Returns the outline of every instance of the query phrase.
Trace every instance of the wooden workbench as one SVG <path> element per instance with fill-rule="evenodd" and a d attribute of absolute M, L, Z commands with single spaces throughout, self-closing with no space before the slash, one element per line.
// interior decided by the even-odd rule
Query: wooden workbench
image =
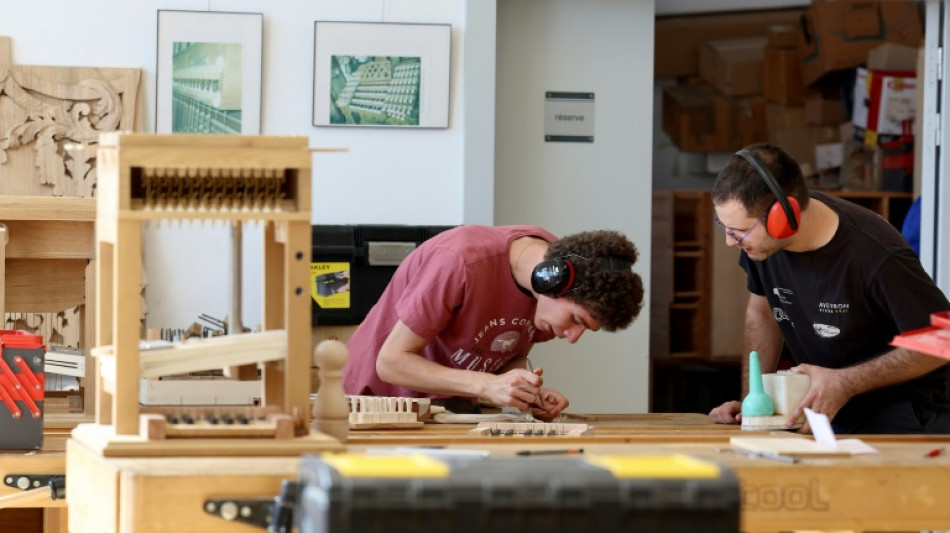
<path fill-rule="evenodd" d="M 91 416 L 68 414 L 47 414 L 44 421 L 44 432 L 43 447 L 40 451 L 0 450 L 0 480 L 10 475 L 26 474 L 49 475 L 64 475 L 66 470 L 66 459 L 65 452 L 71 429 L 80 423 L 91 421 Z M 56 500 L 47 497 L 36 500 L 20 502 L 10 508 L 0 510 L 0 533 L 22 533 L 35 530 L 29 527 L 40 521 L 35 515 L 40 514 L 44 533 L 67 533 L 67 501 L 62 499 Z M 0 497 L 15 496 L 22 493 L 19 489 L 11 488 L 0 482 Z M 23 509 L 36 509 L 38 513 L 22 512 Z"/>
<path fill-rule="evenodd" d="M 586 420 L 595 427 L 595 435 L 578 437 L 488 437 L 469 434 L 472 425 L 429 424 L 418 430 L 351 431 L 347 444 L 348 451 L 361 451 L 375 447 L 442 446 L 449 448 L 490 450 L 493 456 L 507 456 L 524 449 L 583 447 L 586 454 L 649 455 L 683 453 L 724 465 L 738 474 L 743 500 L 741 521 L 743 531 L 755 532 L 821 529 L 864 531 L 896 531 L 950 529 L 950 455 L 926 458 L 926 451 L 950 444 L 950 436 L 867 436 L 862 438 L 880 450 L 881 454 L 829 459 L 808 459 L 796 465 L 716 451 L 728 445 L 729 437 L 744 433 L 737 427 L 709 424 L 705 414 L 650 414 L 646 415 L 587 415 L 570 421 Z M 260 457 L 248 458 L 104 458 L 70 440 L 68 456 L 69 478 L 84 469 L 83 478 L 94 479 L 98 491 L 69 492 L 70 532 L 145 533 L 168 531 L 179 533 L 215 531 L 260 531 L 249 526 L 225 521 L 204 513 L 201 503 L 207 498 L 274 498 L 279 492 L 282 479 L 295 479 L 299 458 Z M 565 460 L 580 460 L 584 456 L 570 455 Z"/>

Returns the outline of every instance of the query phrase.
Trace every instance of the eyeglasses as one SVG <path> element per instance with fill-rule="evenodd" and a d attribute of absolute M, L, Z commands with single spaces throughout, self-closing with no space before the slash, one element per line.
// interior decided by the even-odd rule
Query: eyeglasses
<path fill-rule="evenodd" d="M 765 212 L 759 218 L 753 226 L 740 237 L 724 226 L 718 217 L 718 216 L 714 218 L 714 222 L 724 234 L 736 241 L 738 245 L 742 245 L 743 241 L 750 235 L 755 228 L 764 221 L 768 213 L 769 212 Z"/>

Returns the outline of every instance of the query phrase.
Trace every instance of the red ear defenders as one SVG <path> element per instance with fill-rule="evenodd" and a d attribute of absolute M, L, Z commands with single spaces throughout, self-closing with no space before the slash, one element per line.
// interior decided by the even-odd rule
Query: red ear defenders
<path fill-rule="evenodd" d="M 800 206 L 798 200 L 791 196 L 787 196 L 767 167 L 750 151 L 743 149 L 735 154 L 744 159 L 752 166 L 774 195 L 777 200 L 770 206 L 766 219 L 766 228 L 769 235 L 776 239 L 785 239 L 797 233 L 800 219 Z"/>
<path fill-rule="evenodd" d="M 532 271 L 531 282 L 532 288 L 536 293 L 556 297 L 563 295 L 573 290 L 576 277 L 574 264 L 567 257 L 562 257 L 541 261 Z M 597 273 L 629 270 L 633 264 L 628 258 L 620 256 L 604 256 L 597 258 L 598 266 Z"/>

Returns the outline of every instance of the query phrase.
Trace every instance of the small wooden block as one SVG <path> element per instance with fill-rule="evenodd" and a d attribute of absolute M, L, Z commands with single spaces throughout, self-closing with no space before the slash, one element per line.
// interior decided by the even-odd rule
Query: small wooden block
<path fill-rule="evenodd" d="M 742 431 L 760 431 L 783 430 L 797 429 L 802 427 L 804 420 L 804 416 L 800 417 L 799 422 L 790 427 L 786 426 L 787 415 L 773 415 L 771 416 L 743 416 L 741 426 Z"/>
<path fill-rule="evenodd" d="M 421 429 L 426 423 L 419 421 L 414 422 L 368 423 L 350 422 L 349 427 L 352 430 L 365 430 L 388 429 Z"/>
<path fill-rule="evenodd" d="M 289 415 L 281 413 L 281 414 L 269 414 L 266 419 L 274 426 L 274 432 L 273 437 L 276 439 L 289 439 L 295 437 L 294 422 L 293 418 Z"/>
<path fill-rule="evenodd" d="M 167 423 L 163 415 L 157 414 L 142 414 L 140 417 L 140 433 L 145 439 L 152 440 L 166 439 L 167 435 L 166 429 Z"/>

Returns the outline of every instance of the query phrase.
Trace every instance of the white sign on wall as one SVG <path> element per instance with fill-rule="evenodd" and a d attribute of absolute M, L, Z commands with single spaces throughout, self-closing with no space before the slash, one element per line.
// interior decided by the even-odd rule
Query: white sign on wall
<path fill-rule="evenodd" d="M 545 95 L 545 142 L 594 142 L 594 92 L 565 92 L 547 91 Z"/>

